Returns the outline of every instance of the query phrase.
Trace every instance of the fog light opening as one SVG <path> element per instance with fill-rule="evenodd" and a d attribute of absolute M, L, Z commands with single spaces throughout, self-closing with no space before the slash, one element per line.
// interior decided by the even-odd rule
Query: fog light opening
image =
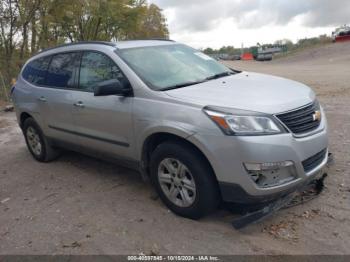
<path fill-rule="evenodd" d="M 260 187 L 269 187 L 281 185 L 289 182 L 296 179 L 296 172 L 294 162 L 290 161 L 282 161 L 284 162 L 266 163 L 244 163 L 245 168 L 253 181 Z"/>

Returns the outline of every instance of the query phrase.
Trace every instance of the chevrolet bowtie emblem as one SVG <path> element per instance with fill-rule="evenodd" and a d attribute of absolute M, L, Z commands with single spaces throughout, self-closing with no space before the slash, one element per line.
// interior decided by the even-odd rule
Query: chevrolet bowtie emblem
<path fill-rule="evenodd" d="M 319 111 L 315 111 L 313 115 L 312 114 L 313 118 L 313 121 L 321 121 L 321 112 Z"/>

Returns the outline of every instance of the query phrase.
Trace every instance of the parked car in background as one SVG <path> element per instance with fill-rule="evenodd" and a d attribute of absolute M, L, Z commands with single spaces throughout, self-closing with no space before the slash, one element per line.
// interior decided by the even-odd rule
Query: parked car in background
<path fill-rule="evenodd" d="M 149 178 L 163 201 L 173 212 L 182 216 L 197 219 L 215 210 L 221 201 L 250 205 L 266 203 L 293 192 L 315 177 L 326 164 L 328 155 L 327 121 L 322 108 L 311 89 L 303 84 L 273 76 L 234 70 L 219 63 L 210 57 L 188 46 L 171 41 L 150 40 L 111 43 L 103 42 L 86 42 L 70 44 L 46 50 L 29 59 L 22 69 L 12 94 L 19 125 L 23 132 L 29 151 L 36 160 L 46 162 L 53 160 L 60 154 L 62 148 L 81 152 L 104 159 L 116 159 L 119 163 L 136 169 Z"/>
<path fill-rule="evenodd" d="M 344 38 L 344 40 L 347 36 L 349 40 L 350 34 L 350 26 L 344 25 L 343 26 L 336 28 L 335 31 L 332 32 L 332 40 L 333 42 L 340 41 Z"/>

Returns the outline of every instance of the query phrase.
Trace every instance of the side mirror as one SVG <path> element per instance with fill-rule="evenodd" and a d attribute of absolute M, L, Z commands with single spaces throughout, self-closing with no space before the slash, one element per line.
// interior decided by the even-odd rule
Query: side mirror
<path fill-rule="evenodd" d="M 125 83 L 123 83 L 117 79 L 110 79 L 112 80 L 107 80 L 100 83 L 95 87 L 94 91 L 94 95 L 97 96 L 102 96 L 117 95 L 121 95 L 125 96 L 131 93 L 131 89 L 128 84 L 127 86 Z"/>

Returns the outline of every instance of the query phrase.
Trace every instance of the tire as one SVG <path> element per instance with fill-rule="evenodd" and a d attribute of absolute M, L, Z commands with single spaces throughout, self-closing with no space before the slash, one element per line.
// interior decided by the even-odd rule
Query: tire
<path fill-rule="evenodd" d="M 151 156 L 150 169 L 150 175 L 152 183 L 165 205 L 174 213 L 187 218 L 198 219 L 214 211 L 220 203 L 220 196 L 217 182 L 214 174 L 207 160 L 198 152 L 190 146 L 184 143 L 174 142 L 166 142 L 159 145 L 154 151 Z M 171 167 L 169 172 L 168 167 Z M 175 191 L 175 194 L 170 193 Z M 174 176 L 175 172 L 178 174 Z"/>
<path fill-rule="evenodd" d="M 52 147 L 39 126 L 33 118 L 27 118 L 23 125 L 23 132 L 28 149 L 34 158 L 35 159 L 40 162 L 49 162 L 55 159 L 59 156 L 60 152 L 59 150 Z M 35 144 L 36 142 L 36 146 L 34 146 Z"/>

